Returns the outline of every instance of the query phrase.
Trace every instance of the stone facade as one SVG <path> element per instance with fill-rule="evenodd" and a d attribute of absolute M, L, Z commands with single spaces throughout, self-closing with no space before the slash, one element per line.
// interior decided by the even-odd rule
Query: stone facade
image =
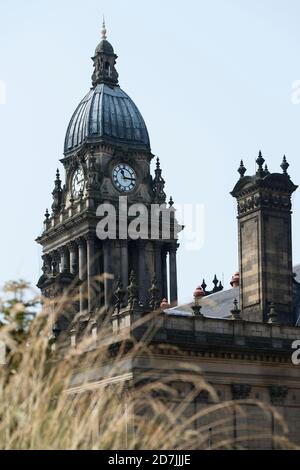
<path fill-rule="evenodd" d="M 287 437 L 300 447 L 300 368 L 291 363 L 292 343 L 300 338 L 300 330 L 295 326 L 300 297 L 299 284 L 293 279 L 291 229 L 291 195 L 296 189 L 287 172 L 288 164 L 284 156 L 281 174 L 269 172 L 260 153 L 257 160 L 258 168 L 256 175 L 246 177 L 243 162 L 239 168 L 240 178 L 232 193 L 238 202 L 240 272 L 235 275 L 232 291 L 236 297 L 240 296 L 240 305 L 215 277 L 213 291 L 207 291 L 205 282 L 195 292 L 195 303 L 171 309 L 177 302 L 177 239 L 175 235 L 178 225 L 173 213 L 173 200 L 166 204 L 165 183 L 158 159 L 154 176 L 150 172 L 151 153 L 148 133 L 142 117 L 133 102 L 119 87 L 115 65 L 117 57 L 107 40 L 106 29 L 94 56 L 93 88 L 80 104 L 71 121 L 67 132 L 64 157 L 61 161 L 65 169 L 64 185 L 57 172 L 53 194 L 52 214 L 46 211 L 43 234 L 37 239 L 43 248 L 43 273 L 38 284 L 45 297 L 56 298 L 66 293 L 73 298 L 70 306 L 56 317 L 51 342 L 54 350 L 67 341 L 67 347 L 75 347 L 84 330 L 92 332 L 95 351 L 104 308 L 110 325 L 106 341 L 113 346 L 125 341 L 129 345 L 142 339 L 150 325 L 153 331 L 150 341 L 152 356 L 139 354 L 130 361 L 120 362 L 119 375 L 110 381 L 125 381 L 130 389 L 151 372 L 157 378 L 178 370 L 181 361 L 200 367 L 205 378 L 217 392 L 221 402 L 234 401 L 230 411 L 230 427 L 223 437 L 233 439 L 238 447 L 240 441 L 249 448 L 274 448 L 273 436 L 279 431 L 271 413 L 261 416 L 253 402 L 261 401 L 276 408 L 286 421 L 289 429 Z M 172 215 L 172 236 L 168 239 L 150 237 L 146 240 L 114 239 L 98 240 L 97 231 L 98 218 L 96 211 L 100 204 L 109 203 L 119 210 L 119 195 L 128 195 L 128 204 L 142 203 L 150 209 L 152 204 L 163 204 Z M 97 368 L 75 371 L 69 394 L 95 388 L 107 382 L 107 366 L 99 364 Z M 194 411 L 211 405 L 209 395 L 203 391 L 191 405 Z M 207 423 L 209 429 L 207 447 L 213 446 L 216 439 L 220 439 L 218 426 Z M 116 182 L 119 167 L 124 180 L 131 180 L 130 192 L 122 192 Z M 267 431 L 264 439 L 253 438 L 253 429 L 263 427 Z M 126 230 L 132 219 L 129 215 L 117 220 L 118 227 L 125 223 Z M 238 411 L 241 400 L 245 402 L 246 418 L 242 418 Z M 152 310 L 158 311 L 150 321 L 140 322 Z M 184 398 L 189 384 L 178 384 Z M 158 233 L 163 234 L 164 226 L 159 224 Z M 131 176 L 123 177 L 126 167 Z"/>

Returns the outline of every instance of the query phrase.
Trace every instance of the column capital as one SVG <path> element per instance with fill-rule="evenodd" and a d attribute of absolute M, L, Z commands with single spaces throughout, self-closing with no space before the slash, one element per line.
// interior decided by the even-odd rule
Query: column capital
<path fill-rule="evenodd" d="M 85 241 L 86 241 L 84 237 L 80 237 L 75 240 L 75 241 L 79 248 L 80 247 L 81 247 L 85 245 Z"/>
<path fill-rule="evenodd" d="M 67 245 L 66 245 L 70 252 L 74 252 L 76 250 L 77 246 L 77 244 L 75 240 L 74 241 L 68 242 Z"/>
<path fill-rule="evenodd" d="M 65 254 L 67 250 L 67 246 L 62 246 L 57 249 L 59 250 L 57 250 L 60 255 L 61 256 Z"/>
<path fill-rule="evenodd" d="M 59 249 L 57 249 L 51 252 L 51 256 L 52 260 L 58 262 L 56 261 L 60 261 L 60 253 Z"/>
<path fill-rule="evenodd" d="M 87 233 L 89 234 L 84 235 L 84 240 L 85 238 L 86 242 L 95 242 L 97 237 L 96 234 L 92 233 Z"/>
<path fill-rule="evenodd" d="M 126 240 L 118 239 L 118 241 L 120 245 L 121 248 L 127 248 L 129 243 L 128 244 L 128 240 Z"/>
<path fill-rule="evenodd" d="M 172 244 L 168 245 L 167 250 L 170 253 L 177 253 L 178 247 L 179 249 L 179 245 L 177 242 L 176 244 Z"/>

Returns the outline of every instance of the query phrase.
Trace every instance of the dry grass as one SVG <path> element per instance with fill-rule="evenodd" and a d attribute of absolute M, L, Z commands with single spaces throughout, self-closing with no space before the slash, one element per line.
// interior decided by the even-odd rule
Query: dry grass
<path fill-rule="evenodd" d="M 154 449 L 161 450 L 220 449 L 245 448 L 250 444 L 255 447 L 274 445 L 278 448 L 293 448 L 285 437 L 287 430 L 283 420 L 271 407 L 255 401 L 219 403 L 217 393 L 204 379 L 199 368 L 183 362 L 178 363 L 178 371 L 170 371 L 164 376 L 150 371 L 148 375 L 140 376 L 140 382 L 115 379 L 125 374 L 126 364 L 131 364 L 138 356 L 151 360 L 152 352 L 149 343 L 152 334 L 149 330 L 143 340 L 128 347 L 128 343 L 120 340 L 118 348 L 113 348 L 109 341 L 109 321 L 104 322 L 95 339 L 88 327 L 75 349 L 70 347 L 70 338 L 66 338 L 67 347 L 52 352 L 48 341 L 52 323 L 47 305 L 32 323 L 28 341 L 19 344 L 13 340 L 11 334 L 12 324 L 0 330 L 0 340 L 5 341 L 10 350 L 6 365 L 0 368 L 0 449 Z M 261 425 L 251 428 L 248 412 L 259 414 Z M 276 425 L 277 435 L 271 436 L 269 423 L 272 415 Z M 66 298 L 56 307 L 58 311 L 65 307 Z M 207 395 L 209 404 L 200 399 Z"/>

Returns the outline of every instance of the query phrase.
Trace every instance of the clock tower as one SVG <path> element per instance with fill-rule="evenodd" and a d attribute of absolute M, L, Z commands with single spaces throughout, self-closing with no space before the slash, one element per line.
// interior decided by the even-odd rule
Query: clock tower
<path fill-rule="evenodd" d="M 43 248 L 43 273 L 38 283 L 44 297 L 55 298 L 66 292 L 72 292 L 73 312 L 88 318 L 94 317 L 100 309 L 107 309 L 115 304 L 115 291 L 124 291 L 123 302 L 127 302 L 127 287 L 133 280 L 137 288 L 137 299 L 140 308 L 149 309 L 151 294 L 156 290 L 158 303 L 165 297 L 171 305 L 177 303 L 177 272 L 176 261 L 178 225 L 175 218 L 172 198 L 167 202 L 163 177 L 159 159 L 157 159 L 155 172 L 152 176 L 150 165 L 154 156 L 151 152 L 148 131 L 142 116 L 134 102 L 119 86 L 116 65 L 117 56 L 111 44 L 107 41 L 105 24 L 103 24 L 102 37 L 93 57 L 94 71 L 92 77 L 92 87 L 77 107 L 71 119 L 65 137 L 64 156 L 61 160 L 64 170 L 64 176 L 57 170 L 53 193 L 52 212 L 46 211 L 42 235 L 36 240 Z M 112 219 L 116 224 L 115 237 L 108 229 L 106 237 L 100 237 L 97 228 L 107 215 L 109 207 L 116 214 Z M 63 319 L 56 319 L 56 329 L 62 331 L 69 321 L 66 315 Z M 135 222 L 139 236 L 130 237 L 128 227 Z M 165 236 L 166 220 L 170 220 L 169 236 Z M 159 213 L 158 221 L 154 222 L 149 214 Z M 125 202 L 128 211 L 121 210 Z M 139 223 L 134 219 L 138 215 Z"/>

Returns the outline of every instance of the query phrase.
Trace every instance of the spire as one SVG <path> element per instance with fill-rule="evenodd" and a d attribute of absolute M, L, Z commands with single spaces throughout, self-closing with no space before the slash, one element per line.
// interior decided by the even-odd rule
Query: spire
<path fill-rule="evenodd" d="M 105 22 L 105 18 L 103 14 L 103 20 L 101 34 L 101 38 L 102 40 L 106 40 L 107 38 L 107 31 Z"/>

